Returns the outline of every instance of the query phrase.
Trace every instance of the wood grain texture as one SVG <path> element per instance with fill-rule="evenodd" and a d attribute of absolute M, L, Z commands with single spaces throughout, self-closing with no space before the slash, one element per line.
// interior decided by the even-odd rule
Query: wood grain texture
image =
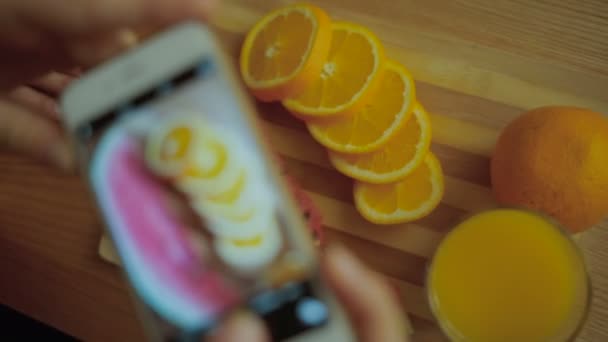
<path fill-rule="evenodd" d="M 113 266 L 99 259 L 96 248 L 101 234 L 100 223 L 87 193 L 86 187 L 77 178 L 60 176 L 34 163 L 4 154 L 0 156 L 0 260 L 0 302 L 77 337 L 89 341 L 136 341 L 144 338 L 120 272 Z"/>
<path fill-rule="evenodd" d="M 406 65 L 417 80 L 418 97 L 431 114 L 434 132 L 432 149 L 442 162 L 446 173 L 446 193 L 442 203 L 429 217 L 409 224 L 380 227 L 364 221 L 352 207 L 351 182 L 332 169 L 321 147 L 312 140 L 301 123 L 291 118 L 279 105 L 265 104 L 259 106 L 262 122 L 279 154 L 283 155 L 288 172 L 300 181 L 323 212 L 329 239 L 343 243 L 354 250 L 364 262 L 386 277 L 399 291 L 404 307 L 410 314 L 415 332 L 414 341 L 445 341 L 436 325 L 425 298 L 424 283 L 427 262 L 441 239 L 451 227 L 469 213 L 496 206 L 489 190 L 488 161 L 500 129 L 523 110 L 550 104 L 577 105 L 608 113 L 608 2 L 601 0 L 484 1 L 480 0 L 440 1 L 388 0 L 312 1 L 322 6 L 335 18 L 361 23 L 371 28 L 385 44 L 390 57 Z M 84 185 L 72 178 L 63 178 L 23 159 L 2 155 L 0 159 L 0 249 L 4 257 L 0 263 L 0 301 L 85 340 L 139 340 L 142 336 L 118 270 L 95 258 L 100 228 Z M 578 237 L 578 242 L 585 252 L 591 275 L 594 295 L 589 317 L 579 337 L 580 341 L 608 341 L 608 226 L 607 222 Z M 227 49 L 236 56 L 244 32 L 268 9 L 293 1 L 267 0 L 226 0 L 213 23 Z"/>

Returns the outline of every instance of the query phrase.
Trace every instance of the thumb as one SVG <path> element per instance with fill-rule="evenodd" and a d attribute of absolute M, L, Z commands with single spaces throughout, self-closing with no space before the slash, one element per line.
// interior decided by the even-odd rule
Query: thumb
<path fill-rule="evenodd" d="M 384 341 L 409 341 L 408 334 L 408 321 L 387 283 L 376 274 L 371 271 L 354 256 L 341 246 L 332 245 L 326 251 L 324 261 L 324 272 L 336 295 L 348 313 L 361 342 Z"/>
<path fill-rule="evenodd" d="M 209 338 L 208 341 L 213 342 L 238 342 L 242 341 L 253 342 L 266 342 L 270 340 L 267 330 L 262 321 L 256 316 L 250 313 L 238 312 L 221 325 L 218 330 L 213 333 Z"/>

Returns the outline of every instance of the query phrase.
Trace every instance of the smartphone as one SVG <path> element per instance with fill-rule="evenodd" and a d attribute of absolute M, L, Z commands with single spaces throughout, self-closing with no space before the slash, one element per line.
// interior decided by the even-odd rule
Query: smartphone
<path fill-rule="evenodd" d="M 200 24 L 189 21 L 159 34 L 132 50 L 96 68 L 71 85 L 62 98 L 65 127 L 70 134 L 109 235 L 115 245 L 150 339 L 165 341 L 199 340 L 236 310 L 251 310 L 265 321 L 274 340 L 305 341 L 352 341 L 351 327 L 342 309 L 320 276 L 314 247 L 304 221 L 287 190 L 266 146 L 264 134 L 257 125 L 254 107 L 235 76 L 231 59 L 224 54 L 212 32 Z"/>

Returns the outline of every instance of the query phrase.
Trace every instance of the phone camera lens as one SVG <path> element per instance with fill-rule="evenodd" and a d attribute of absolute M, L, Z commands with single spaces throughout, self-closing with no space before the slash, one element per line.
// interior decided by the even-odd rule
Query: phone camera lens
<path fill-rule="evenodd" d="M 316 298 L 306 297 L 298 301 L 296 309 L 296 313 L 299 320 L 304 324 L 310 326 L 315 326 L 319 325 L 323 323 L 327 320 L 328 316 L 328 309 L 326 305 L 322 302 Z"/>

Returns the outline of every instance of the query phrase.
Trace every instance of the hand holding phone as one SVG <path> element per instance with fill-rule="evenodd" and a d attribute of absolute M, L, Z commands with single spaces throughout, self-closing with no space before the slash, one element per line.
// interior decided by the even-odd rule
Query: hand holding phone
<path fill-rule="evenodd" d="M 346 311 L 352 323 L 358 341 L 365 342 L 385 341 L 406 342 L 410 340 L 412 329 L 409 321 L 400 308 L 399 303 L 395 299 L 392 289 L 376 274 L 372 272 L 343 247 L 332 245 L 326 251 L 321 261 L 326 279 Z M 270 340 L 269 334 L 263 323 L 253 315 L 243 314 L 238 314 L 228 319 L 210 338 L 210 342 L 229 342 L 233 341 L 266 342 Z"/>
<path fill-rule="evenodd" d="M 190 23 L 181 25 L 145 43 L 137 49 L 100 67 L 71 86 L 63 98 L 67 129 L 72 133 L 108 231 L 117 249 L 135 297 L 152 320 L 148 326 L 154 337 L 161 339 L 187 339 L 214 328 L 226 316 L 236 309 L 246 307 L 265 319 L 274 339 L 300 341 L 324 339 L 352 341 L 351 330 L 342 310 L 320 276 L 314 248 L 301 216 L 295 208 L 275 167 L 256 125 L 253 108 L 243 94 L 224 55 L 210 32 L 200 25 Z M 198 220 L 193 224 L 171 210 L 166 198 L 174 198 Z"/>
<path fill-rule="evenodd" d="M 0 11 L 0 60 L 0 148 L 14 151 L 66 171 L 73 172 L 75 167 L 73 152 L 56 123 L 60 116 L 56 101 L 67 84 L 78 74 L 77 69 L 94 65 L 131 46 L 134 41 L 134 33 L 123 28 L 159 27 L 190 18 L 205 18 L 219 1 L 213 0 L 158 0 L 153 2 L 136 0 L 109 1 L 95 0 L 74 2 L 56 1 L 20 0 L 16 1 L 3 1 Z"/>

